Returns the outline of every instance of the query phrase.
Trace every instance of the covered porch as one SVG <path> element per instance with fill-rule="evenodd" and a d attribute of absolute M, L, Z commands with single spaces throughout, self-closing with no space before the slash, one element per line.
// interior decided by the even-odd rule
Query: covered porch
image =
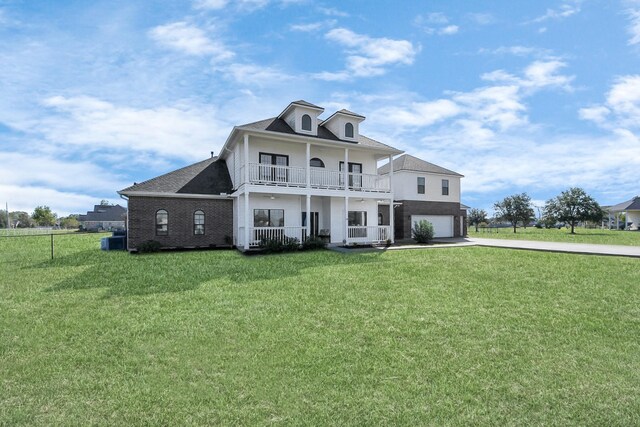
<path fill-rule="evenodd" d="M 615 224 L 615 229 L 620 229 L 634 231 L 640 230 L 640 196 L 637 196 L 630 200 L 610 207 L 607 210 L 609 214 L 609 229 L 611 229 L 613 224 Z M 620 223 L 620 214 L 625 214 L 625 220 L 623 224 Z"/>
<path fill-rule="evenodd" d="M 236 197 L 235 204 L 239 218 L 234 239 L 237 247 L 244 250 L 259 247 L 264 240 L 276 240 L 284 243 L 294 238 L 302 243 L 310 237 L 316 237 L 322 239 L 330 245 L 371 244 L 379 244 L 394 240 L 391 226 L 378 224 L 378 204 L 380 200 L 374 197 L 356 197 L 313 195 L 297 195 L 268 192 L 261 193 L 253 192 L 247 197 L 249 205 L 245 206 L 245 197 Z"/>

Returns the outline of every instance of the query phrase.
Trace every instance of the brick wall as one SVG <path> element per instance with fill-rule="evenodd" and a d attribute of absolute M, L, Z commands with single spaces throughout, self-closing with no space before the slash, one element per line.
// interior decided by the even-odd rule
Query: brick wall
<path fill-rule="evenodd" d="M 459 237 L 466 235 L 466 211 L 460 209 L 459 203 L 402 200 L 400 205 L 396 207 L 394 213 L 395 217 L 395 235 L 396 239 L 411 238 L 411 215 L 454 215 L 454 236 Z M 460 216 L 464 217 L 463 224 L 463 230 L 460 230 Z"/>
<path fill-rule="evenodd" d="M 209 247 L 213 245 L 225 245 L 225 236 L 233 236 L 233 203 L 231 199 L 201 199 L 158 197 L 139 197 L 131 196 L 128 203 L 129 214 L 128 221 L 128 250 L 134 250 L 140 243 L 150 240 L 156 240 L 166 247 Z M 156 212 L 161 209 L 168 211 L 168 236 L 156 236 L 155 219 Z M 193 215 L 196 210 L 202 210 L 205 214 L 205 235 L 194 235 L 193 228 Z"/>

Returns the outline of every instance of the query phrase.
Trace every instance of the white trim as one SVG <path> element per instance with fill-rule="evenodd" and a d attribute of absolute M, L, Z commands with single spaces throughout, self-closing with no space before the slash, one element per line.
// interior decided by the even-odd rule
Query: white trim
<path fill-rule="evenodd" d="M 175 198 L 186 198 L 209 199 L 230 199 L 232 195 L 223 195 L 203 194 L 181 193 L 175 193 L 153 192 L 132 191 L 130 192 L 118 192 L 118 194 L 123 195 L 129 197 L 152 197 Z"/>

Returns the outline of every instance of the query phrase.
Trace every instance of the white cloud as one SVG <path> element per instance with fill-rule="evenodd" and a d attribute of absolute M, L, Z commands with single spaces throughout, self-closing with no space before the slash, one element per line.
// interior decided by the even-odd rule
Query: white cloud
<path fill-rule="evenodd" d="M 456 25 L 449 25 L 439 30 L 438 33 L 442 35 L 452 35 L 457 33 L 459 29 L 460 28 Z"/>
<path fill-rule="evenodd" d="M 288 27 L 292 31 L 307 32 L 314 32 L 328 27 L 332 27 L 336 25 L 336 20 L 324 20 L 324 21 L 302 24 L 292 24 Z"/>
<path fill-rule="evenodd" d="M 339 10 L 335 8 L 322 7 L 318 7 L 318 11 L 328 16 L 344 17 L 348 17 L 350 15 L 347 13 Z"/>
<path fill-rule="evenodd" d="M 233 57 L 234 53 L 228 49 L 222 42 L 210 39 L 203 30 L 186 22 L 176 22 L 174 23 L 158 26 L 149 31 L 150 37 L 160 44 L 187 54 L 199 56 L 206 55 L 210 55 L 214 60 L 218 61 L 227 60 Z"/>
<path fill-rule="evenodd" d="M 487 25 L 491 24 L 496 21 L 495 20 L 494 16 L 492 14 L 488 13 L 469 13 L 466 15 L 468 19 L 474 22 L 479 25 Z"/>
<path fill-rule="evenodd" d="M 568 91 L 574 90 L 570 83 L 574 80 L 574 76 L 560 74 L 559 71 L 567 66 L 565 62 L 555 59 L 548 60 L 537 60 L 533 62 L 524 69 L 524 78 L 513 75 L 502 70 L 496 70 L 490 73 L 486 73 L 481 76 L 483 80 L 498 82 L 503 82 L 511 84 L 515 84 L 523 88 L 538 89 L 546 87 L 558 87 Z"/>
<path fill-rule="evenodd" d="M 194 3 L 194 7 L 197 9 L 216 10 L 222 9 L 227 6 L 230 0 L 199 0 Z"/>
<path fill-rule="evenodd" d="M 550 50 L 541 48 L 527 46 L 515 45 L 513 46 L 501 46 L 495 49 L 491 49 L 483 48 L 479 49 L 478 53 L 483 54 L 503 55 L 526 56 L 550 56 L 551 52 Z"/>
<path fill-rule="evenodd" d="M 561 20 L 567 18 L 580 12 L 582 7 L 580 6 L 581 0 L 573 0 L 575 1 L 566 2 L 556 9 L 547 8 L 546 13 L 536 18 L 531 21 L 533 23 L 538 23 L 550 20 Z"/>
<path fill-rule="evenodd" d="M 234 63 L 220 69 L 225 73 L 225 75 L 238 83 L 245 86 L 255 86 L 270 85 L 294 79 L 294 77 L 279 69 L 273 68 L 266 66 L 260 66 L 252 64 L 244 64 Z"/>
<path fill-rule="evenodd" d="M 635 45 L 640 43 L 640 10 L 629 9 L 628 15 L 630 22 L 628 29 L 628 31 L 631 37 L 628 42 L 629 45 Z"/>
<path fill-rule="evenodd" d="M 331 78 L 338 76 L 342 77 L 346 73 L 354 77 L 366 77 L 382 75 L 386 72 L 386 67 L 397 64 L 403 64 L 408 65 L 412 64 L 419 49 L 407 40 L 396 40 L 385 38 L 375 38 L 359 34 L 344 28 L 337 28 L 330 31 L 325 35 L 327 39 L 345 47 L 347 54 L 345 71 L 337 73 L 316 74 L 317 79 L 323 76 Z"/>
<path fill-rule="evenodd" d="M 604 105 L 598 105 L 582 108 L 579 112 L 580 118 L 592 121 L 604 128 L 612 130 L 621 128 L 626 129 L 640 129 L 640 75 L 628 75 L 616 78 L 611 88 L 607 94 Z"/>
<path fill-rule="evenodd" d="M 224 141 L 231 126 L 219 120 L 220 116 L 214 108 L 184 103 L 168 107 L 145 108 L 141 109 L 116 105 L 91 97 L 69 97 L 55 96 L 45 100 L 44 105 L 56 113 L 33 124 L 29 131 L 42 133 L 45 139 L 68 150 L 73 146 L 85 153 L 96 152 L 104 152 L 153 153 L 158 156 L 175 159 L 186 159 L 193 160 L 205 158 L 210 151 L 219 148 Z"/>
<path fill-rule="evenodd" d="M 461 109 L 458 105 L 450 100 L 443 99 L 430 102 L 415 102 L 405 108 L 395 107 L 383 107 L 375 112 L 372 120 L 388 123 L 392 123 L 396 126 L 406 126 L 410 127 L 423 126 L 428 126 L 459 114 Z"/>

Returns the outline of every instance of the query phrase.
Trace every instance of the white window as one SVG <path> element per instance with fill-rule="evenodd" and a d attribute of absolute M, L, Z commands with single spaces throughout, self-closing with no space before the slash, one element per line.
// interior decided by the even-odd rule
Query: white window
<path fill-rule="evenodd" d="M 345 128 L 345 137 L 349 138 L 353 138 L 354 136 L 354 127 L 352 123 L 346 123 Z"/>
<path fill-rule="evenodd" d="M 205 215 L 203 211 L 202 210 L 198 210 L 194 212 L 194 234 L 197 235 L 204 235 L 205 233 Z"/>

